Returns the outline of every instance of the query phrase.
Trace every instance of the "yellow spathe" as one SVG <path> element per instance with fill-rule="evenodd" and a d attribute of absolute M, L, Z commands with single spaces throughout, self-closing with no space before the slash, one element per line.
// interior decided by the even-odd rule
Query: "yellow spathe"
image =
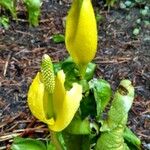
<path fill-rule="evenodd" d="M 70 91 L 66 91 L 64 85 L 65 79 L 65 75 L 63 71 L 62 70 L 58 72 L 56 77 L 55 80 L 55 89 L 53 94 L 52 97 L 50 96 L 49 95 L 45 89 L 44 85 L 41 80 L 40 77 L 40 73 L 37 74 L 30 87 L 28 94 L 28 104 L 31 111 L 34 116 L 43 122 L 47 124 L 48 124 L 49 128 L 54 131 L 61 131 L 69 125 L 79 107 L 81 99 L 82 99 L 82 88 L 79 84 L 75 83 L 74 83 L 72 88 Z M 49 119 L 47 119 L 44 107 L 47 107 L 51 109 L 53 109 L 53 117 Z M 48 106 L 47 103 L 43 103 L 48 101 L 46 100 L 52 100 L 52 106 Z"/>
<path fill-rule="evenodd" d="M 50 99 L 49 94 L 45 88 L 44 84 L 41 80 L 41 74 L 38 72 L 31 85 L 28 92 L 28 105 L 33 115 L 38 119 L 43 122 L 47 124 L 54 124 L 54 122 L 53 118 L 49 119 L 47 119 L 45 111 L 44 107 L 45 108 L 47 104 L 48 99 L 49 101 Z M 52 108 L 52 106 L 48 106 L 50 107 L 51 110 Z"/>
<path fill-rule="evenodd" d="M 96 53 L 97 45 L 97 28 L 96 21 L 93 8 L 90 0 L 73 0 L 73 3 L 71 8 L 67 17 L 66 25 L 66 29 L 65 38 L 66 47 L 71 56 L 78 65 L 87 65 L 94 57 Z"/>
<path fill-rule="evenodd" d="M 58 72 L 55 82 L 55 90 L 53 96 L 53 101 L 55 117 L 55 123 L 54 125 L 50 125 L 49 128 L 54 131 L 60 131 L 67 127 L 73 118 L 80 105 L 80 102 L 82 98 L 82 86 L 76 83 L 74 83 L 72 89 L 70 91 L 66 91 L 64 85 L 65 79 L 65 75 L 62 70 Z"/>

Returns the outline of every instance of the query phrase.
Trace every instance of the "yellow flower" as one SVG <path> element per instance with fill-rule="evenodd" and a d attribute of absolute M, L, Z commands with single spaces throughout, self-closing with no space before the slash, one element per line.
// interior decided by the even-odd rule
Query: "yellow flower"
<path fill-rule="evenodd" d="M 75 63 L 79 65 L 80 66 L 86 66 L 94 57 L 96 53 L 97 45 L 97 28 L 96 21 L 93 8 L 91 2 L 91 0 L 73 0 L 73 3 L 71 8 L 67 17 L 66 26 L 66 33 L 65 37 L 66 47 L 72 58 L 74 59 Z"/>
<path fill-rule="evenodd" d="M 66 91 L 64 85 L 65 79 L 65 75 L 63 71 L 62 70 L 58 72 L 56 77 L 55 78 L 55 88 L 53 94 L 50 94 L 43 83 L 41 73 L 37 73 L 37 74 L 30 87 L 28 94 L 28 104 L 31 111 L 34 116 L 43 122 L 47 124 L 48 124 L 49 128 L 54 131 L 61 131 L 69 125 L 79 107 L 80 103 L 80 101 L 82 98 L 82 88 L 79 84 L 75 83 L 74 83 L 72 88 L 70 91 Z"/>

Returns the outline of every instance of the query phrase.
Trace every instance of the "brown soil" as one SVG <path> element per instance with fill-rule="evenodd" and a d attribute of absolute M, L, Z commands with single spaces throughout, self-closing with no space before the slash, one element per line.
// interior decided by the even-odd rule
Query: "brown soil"
<path fill-rule="evenodd" d="M 55 2 L 44 2 L 42 8 L 42 14 L 39 27 L 33 28 L 29 28 L 25 12 L 22 6 L 18 5 L 18 22 L 11 20 L 10 28 L 7 31 L 0 27 L 0 148 L 9 149 L 10 144 L 14 135 L 17 134 L 24 137 L 29 136 L 36 136 L 39 138 L 42 133 L 42 138 L 46 137 L 48 132 L 46 126 L 34 119 L 30 113 L 27 104 L 27 94 L 28 88 L 34 76 L 39 69 L 42 55 L 46 53 L 50 55 L 54 62 L 62 60 L 68 56 L 64 43 L 60 44 L 56 44 L 51 40 L 51 36 L 58 33 L 64 34 L 64 29 L 63 24 L 64 18 L 70 5 L 66 2 L 62 2 L 62 4 Z M 148 149 L 150 130 L 149 131 L 150 123 L 150 42 L 147 37 L 150 35 L 150 27 L 143 25 L 141 29 L 142 31 L 138 36 L 134 37 L 132 35 L 132 31 L 135 21 L 138 17 L 139 13 L 138 8 L 133 9 L 129 11 L 124 11 L 117 8 L 111 9 L 109 12 L 101 7 L 101 11 L 97 7 L 97 11 L 101 13 L 105 18 L 102 22 L 98 24 L 99 34 L 99 44 L 96 56 L 94 60 L 97 64 L 97 68 L 96 75 L 105 79 L 112 85 L 112 89 L 115 90 L 121 79 L 127 78 L 132 81 L 136 91 L 135 100 L 131 111 L 130 111 L 128 124 L 133 131 L 142 139 L 143 149 Z M 127 15 L 131 16 L 130 20 L 127 19 Z"/>

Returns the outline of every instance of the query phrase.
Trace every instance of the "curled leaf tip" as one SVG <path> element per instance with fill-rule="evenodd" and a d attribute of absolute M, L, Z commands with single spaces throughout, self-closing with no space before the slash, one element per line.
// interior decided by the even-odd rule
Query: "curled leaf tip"
<path fill-rule="evenodd" d="M 118 89 L 118 94 L 122 95 L 123 96 L 134 97 L 134 88 L 130 80 L 124 79 L 126 80 L 123 80 L 121 81 L 119 86 Z M 131 100 L 133 100 L 132 97 Z M 128 100 L 129 102 L 129 97 Z"/>
<path fill-rule="evenodd" d="M 130 150 L 124 141 L 124 136 L 123 138 L 124 131 L 126 127 L 128 115 L 128 113 L 132 105 L 134 98 L 134 88 L 129 80 L 122 80 L 118 88 L 118 89 L 115 93 L 110 110 L 109 110 L 107 119 L 103 121 L 102 120 L 102 125 L 100 129 L 101 133 L 102 132 L 97 142 L 96 146 L 96 150 L 101 150 L 99 149 L 108 150 Z"/>

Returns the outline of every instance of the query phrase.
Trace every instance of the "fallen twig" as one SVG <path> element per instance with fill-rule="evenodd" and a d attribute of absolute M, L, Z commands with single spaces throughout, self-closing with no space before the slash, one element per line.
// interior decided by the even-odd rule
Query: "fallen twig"
<path fill-rule="evenodd" d="M 8 55 L 4 68 L 3 75 L 5 77 L 7 70 L 10 58 L 11 58 L 12 53 L 11 51 Z"/>

